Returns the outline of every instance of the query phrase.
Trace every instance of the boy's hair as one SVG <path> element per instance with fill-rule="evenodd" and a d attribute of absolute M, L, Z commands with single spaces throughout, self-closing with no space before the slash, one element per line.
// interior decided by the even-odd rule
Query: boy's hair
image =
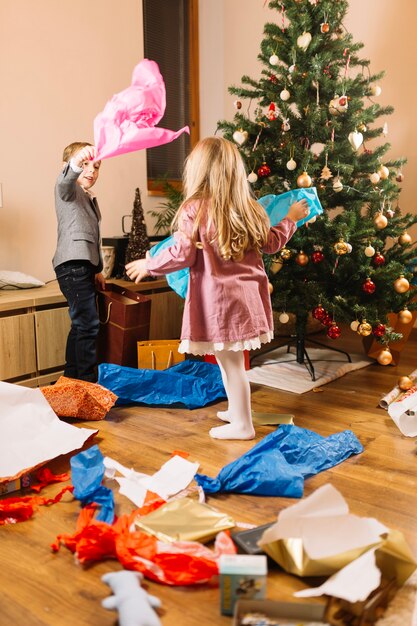
<path fill-rule="evenodd" d="M 87 146 L 93 145 L 87 142 L 75 142 L 70 144 L 64 149 L 62 158 L 63 162 L 68 163 L 70 160 L 78 151 Z"/>
<path fill-rule="evenodd" d="M 231 142 L 221 137 L 209 137 L 199 141 L 186 160 L 183 179 L 185 199 L 178 211 L 173 223 L 174 228 L 180 228 L 182 208 L 193 200 L 198 200 L 198 208 L 193 227 L 192 240 L 197 241 L 199 225 L 204 222 L 208 233 L 212 236 L 210 243 L 216 243 L 221 258 L 241 261 L 247 249 L 255 249 L 260 253 L 267 240 L 270 226 L 269 219 L 264 209 L 253 196 L 247 180 L 247 174 L 243 160 L 236 146 Z"/>

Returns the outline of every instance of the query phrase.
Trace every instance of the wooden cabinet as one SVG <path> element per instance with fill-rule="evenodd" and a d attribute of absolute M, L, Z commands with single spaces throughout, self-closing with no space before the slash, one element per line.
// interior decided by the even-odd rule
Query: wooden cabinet
<path fill-rule="evenodd" d="M 34 324 L 34 317 L 33 313 L 24 313 L 19 315 L 13 316 L 0 317 L 0 380 L 13 378 L 24 375 L 29 375 L 36 370 L 36 358 Z"/>
<path fill-rule="evenodd" d="M 34 387 L 52 382 L 62 374 L 65 360 L 65 346 L 70 324 L 67 304 L 59 289 L 57 282 L 53 282 L 43 287 L 21 290 L 4 290 L 0 292 L 0 380 L 14 382 Z"/>
<path fill-rule="evenodd" d="M 43 287 L 21 290 L 0 290 L 0 380 L 17 383 L 33 387 L 44 385 L 57 380 L 62 374 L 65 361 L 65 351 L 66 341 L 70 326 L 67 303 L 60 291 L 56 280 Z M 135 285 L 131 281 L 109 280 L 129 289 L 143 293 L 151 298 L 151 315 L 149 339 L 179 339 L 181 326 L 183 301 L 175 292 L 170 289 L 164 278 Z"/>

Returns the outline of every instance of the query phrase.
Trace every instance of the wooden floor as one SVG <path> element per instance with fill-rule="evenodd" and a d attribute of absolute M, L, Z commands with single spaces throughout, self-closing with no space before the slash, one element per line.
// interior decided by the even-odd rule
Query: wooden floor
<path fill-rule="evenodd" d="M 400 375 L 407 375 L 417 367 L 417 331 L 414 330 L 397 366 L 382 367 L 376 364 L 349 374 L 324 387 L 322 393 L 292 394 L 259 386 L 252 386 L 252 408 L 257 411 L 294 413 L 296 424 L 325 436 L 347 429 L 352 429 L 364 446 L 365 452 L 305 481 L 305 496 L 328 481 L 341 491 L 354 514 L 375 517 L 383 523 L 402 532 L 417 555 L 417 501 L 416 439 L 403 437 L 384 409 L 378 408 L 378 400 L 395 385 Z M 80 567 L 65 547 L 56 555 L 48 548 L 58 533 L 74 531 L 80 503 L 65 495 L 64 501 L 48 508 L 42 506 L 30 521 L 0 528 L 0 626 L 109 626 L 117 623 L 117 614 L 101 608 L 101 600 L 110 593 L 99 578 L 106 572 L 121 569 L 116 561 L 101 562 L 88 568 Z M 95 440 L 103 453 L 136 470 L 151 473 L 159 469 L 176 448 L 190 453 L 190 459 L 200 462 L 200 472 L 213 476 L 224 466 L 252 447 L 254 442 L 213 441 L 208 435 L 209 428 L 218 424 L 216 412 L 225 408 L 225 401 L 196 411 L 137 407 L 113 408 L 104 421 L 95 423 L 100 431 Z M 164 626 L 231 625 L 231 618 L 220 616 L 218 588 L 214 584 L 191 588 L 174 588 L 148 583 L 149 591 L 162 600 L 164 611 L 161 619 Z M 279 511 L 295 502 L 291 499 L 237 495 L 222 495 L 208 498 L 208 503 L 233 516 L 236 521 L 261 524 L 275 520 Z M 306 587 L 306 581 L 285 574 L 273 565 L 268 576 L 268 598 L 292 600 L 292 591 Z M 343 333 L 347 338 L 331 345 L 362 352 L 360 339 L 348 329 Z M 70 460 L 66 457 L 49 464 L 53 471 L 68 471 Z M 130 503 L 117 494 L 117 513 L 130 511 Z M 257 427 L 256 442 L 267 435 L 273 426 Z M 45 495 L 54 495 L 60 487 L 55 485 L 44 489 Z"/>

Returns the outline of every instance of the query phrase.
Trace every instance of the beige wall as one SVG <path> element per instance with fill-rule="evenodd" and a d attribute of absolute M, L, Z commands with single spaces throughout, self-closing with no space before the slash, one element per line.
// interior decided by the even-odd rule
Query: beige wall
<path fill-rule="evenodd" d="M 67 144 L 77 140 L 93 141 L 93 119 L 111 96 L 129 84 L 133 67 L 143 58 L 141 1 L 137 0 L 73 0 L 67 2 L 57 0 L 0 0 L 0 68 L 1 84 L 0 113 L 0 181 L 3 187 L 3 206 L 0 210 L 0 269 L 24 271 L 44 280 L 53 278 L 51 263 L 56 241 L 56 225 L 53 196 L 54 181 L 60 169 L 62 150 Z M 121 216 L 131 212 L 136 186 L 146 190 L 144 151 L 105 161 L 95 188 L 103 215 L 102 233 L 106 236 L 121 234 Z"/>
<path fill-rule="evenodd" d="M 133 67 L 143 56 L 141 0 L 71 0 L 0 0 L 0 181 L 3 187 L 3 206 L 0 210 L 0 269 L 24 271 L 44 280 L 53 278 L 51 259 L 54 251 L 56 228 L 53 200 L 54 181 L 59 171 L 62 148 L 73 140 L 93 140 L 93 120 L 109 98 L 129 84 Z M 417 182 L 415 178 L 417 141 L 414 108 L 417 95 L 417 82 L 413 78 L 413 64 L 417 56 L 417 39 L 412 30 L 417 20 L 417 5 L 409 0 L 398 0 L 394 5 L 387 0 L 351 0 L 346 26 L 356 40 L 365 43 L 364 56 L 370 59 L 372 71 L 386 70 L 386 77 L 382 82 L 381 104 L 392 104 L 397 112 L 387 118 L 392 156 L 408 156 L 401 202 L 402 209 L 416 212 Z M 257 60 L 264 22 L 276 19 L 277 13 L 266 8 L 264 0 L 200 0 L 200 48 L 201 136 L 213 134 L 219 118 L 232 119 L 234 98 L 226 92 L 229 85 L 240 84 L 241 75 L 259 76 L 261 67 Z M 121 216 L 131 212 L 135 187 L 141 187 L 145 211 L 155 206 L 160 200 L 146 196 L 145 152 L 139 152 L 104 161 L 96 189 L 103 215 L 102 234 L 106 236 L 121 234 Z"/>

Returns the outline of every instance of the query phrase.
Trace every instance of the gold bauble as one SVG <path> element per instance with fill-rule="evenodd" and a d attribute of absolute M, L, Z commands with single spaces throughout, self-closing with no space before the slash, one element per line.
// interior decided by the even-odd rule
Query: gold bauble
<path fill-rule="evenodd" d="M 301 175 L 298 176 L 297 181 L 297 186 L 302 188 L 306 188 L 311 186 L 312 182 L 311 178 L 305 170 Z"/>
<path fill-rule="evenodd" d="M 291 250 L 285 247 L 281 249 L 280 254 L 281 258 L 285 261 L 290 259 L 292 255 L 292 254 Z"/>
<path fill-rule="evenodd" d="M 411 243 L 412 239 L 410 235 L 406 232 L 403 232 L 398 239 L 398 241 L 400 244 L 401 245 L 405 245 Z"/>
<path fill-rule="evenodd" d="M 409 281 L 402 275 L 400 275 L 400 277 L 394 281 L 394 288 L 397 293 L 404 293 L 408 291 L 410 287 Z"/>
<path fill-rule="evenodd" d="M 271 273 L 274 274 L 278 273 L 282 268 L 283 266 L 283 260 L 280 258 L 274 258 L 271 263 L 270 268 Z"/>
<path fill-rule="evenodd" d="M 390 174 L 389 170 L 385 165 L 381 165 L 379 169 L 378 168 L 378 173 L 380 177 L 380 178 L 384 180 L 389 178 L 389 174 Z"/>
<path fill-rule="evenodd" d="M 371 324 L 367 323 L 365 319 L 359 324 L 359 325 L 357 329 L 358 334 L 365 337 L 370 335 L 372 332 L 372 328 Z"/>
<path fill-rule="evenodd" d="M 414 385 L 413 381 L 410 377 L 406 376 L 401 376 L 398 381 L 398 386 L 402 391 L 406 391 L 410 389 Z"/>
<path fill-rule="evenodd" d="M 359 325 L 359 321 L 357 320 L 355 320 L 351 322 L 350 327 L 353 332 L 357 332 L 358 330 Z"/>
<path fill-rule="evenodd" d="M 349 249 L 349 247 L 347 243 L 341 238 L 333 247 L 335 251 L 338 255 L 343 255 L 347 253 Z"/>
<path fill-rule="evenodd" d="M 270 283 L 268 283 L 268 289 L 270 294 L 272 294 L 274 290 L 273 285 Z"/>
<path fill-rule="evenodd" d="M 391 353 L 389 349 L 385 348 L 379 352 L 376 358 L 379 364 L 384 365 L 389 365 L 392 361 L 393 358 Z"/>
<path fill-rule="evenodd" d="M 406 308 L 405 308 L 398 313 L 398 319 L 401 323 L 406 324 L 410 323 L 412 320 L 412 313 Z"/>
<path fill-rule="evenodd" d="M 388 220 L 386 216 L 381 213 L 376 213 L 374 218 L 374 222 L 375 226 L 379 229 L 382 229 L 386 227 L 388 223 Z"/>
<path fill-rule="evenodd" d="M 296 263 L 301 266 L 303 266 L 307 265 L 309 261 L 309 257 L 303 251 L 299 251 L 301 252 L 296 256 Z"/>

